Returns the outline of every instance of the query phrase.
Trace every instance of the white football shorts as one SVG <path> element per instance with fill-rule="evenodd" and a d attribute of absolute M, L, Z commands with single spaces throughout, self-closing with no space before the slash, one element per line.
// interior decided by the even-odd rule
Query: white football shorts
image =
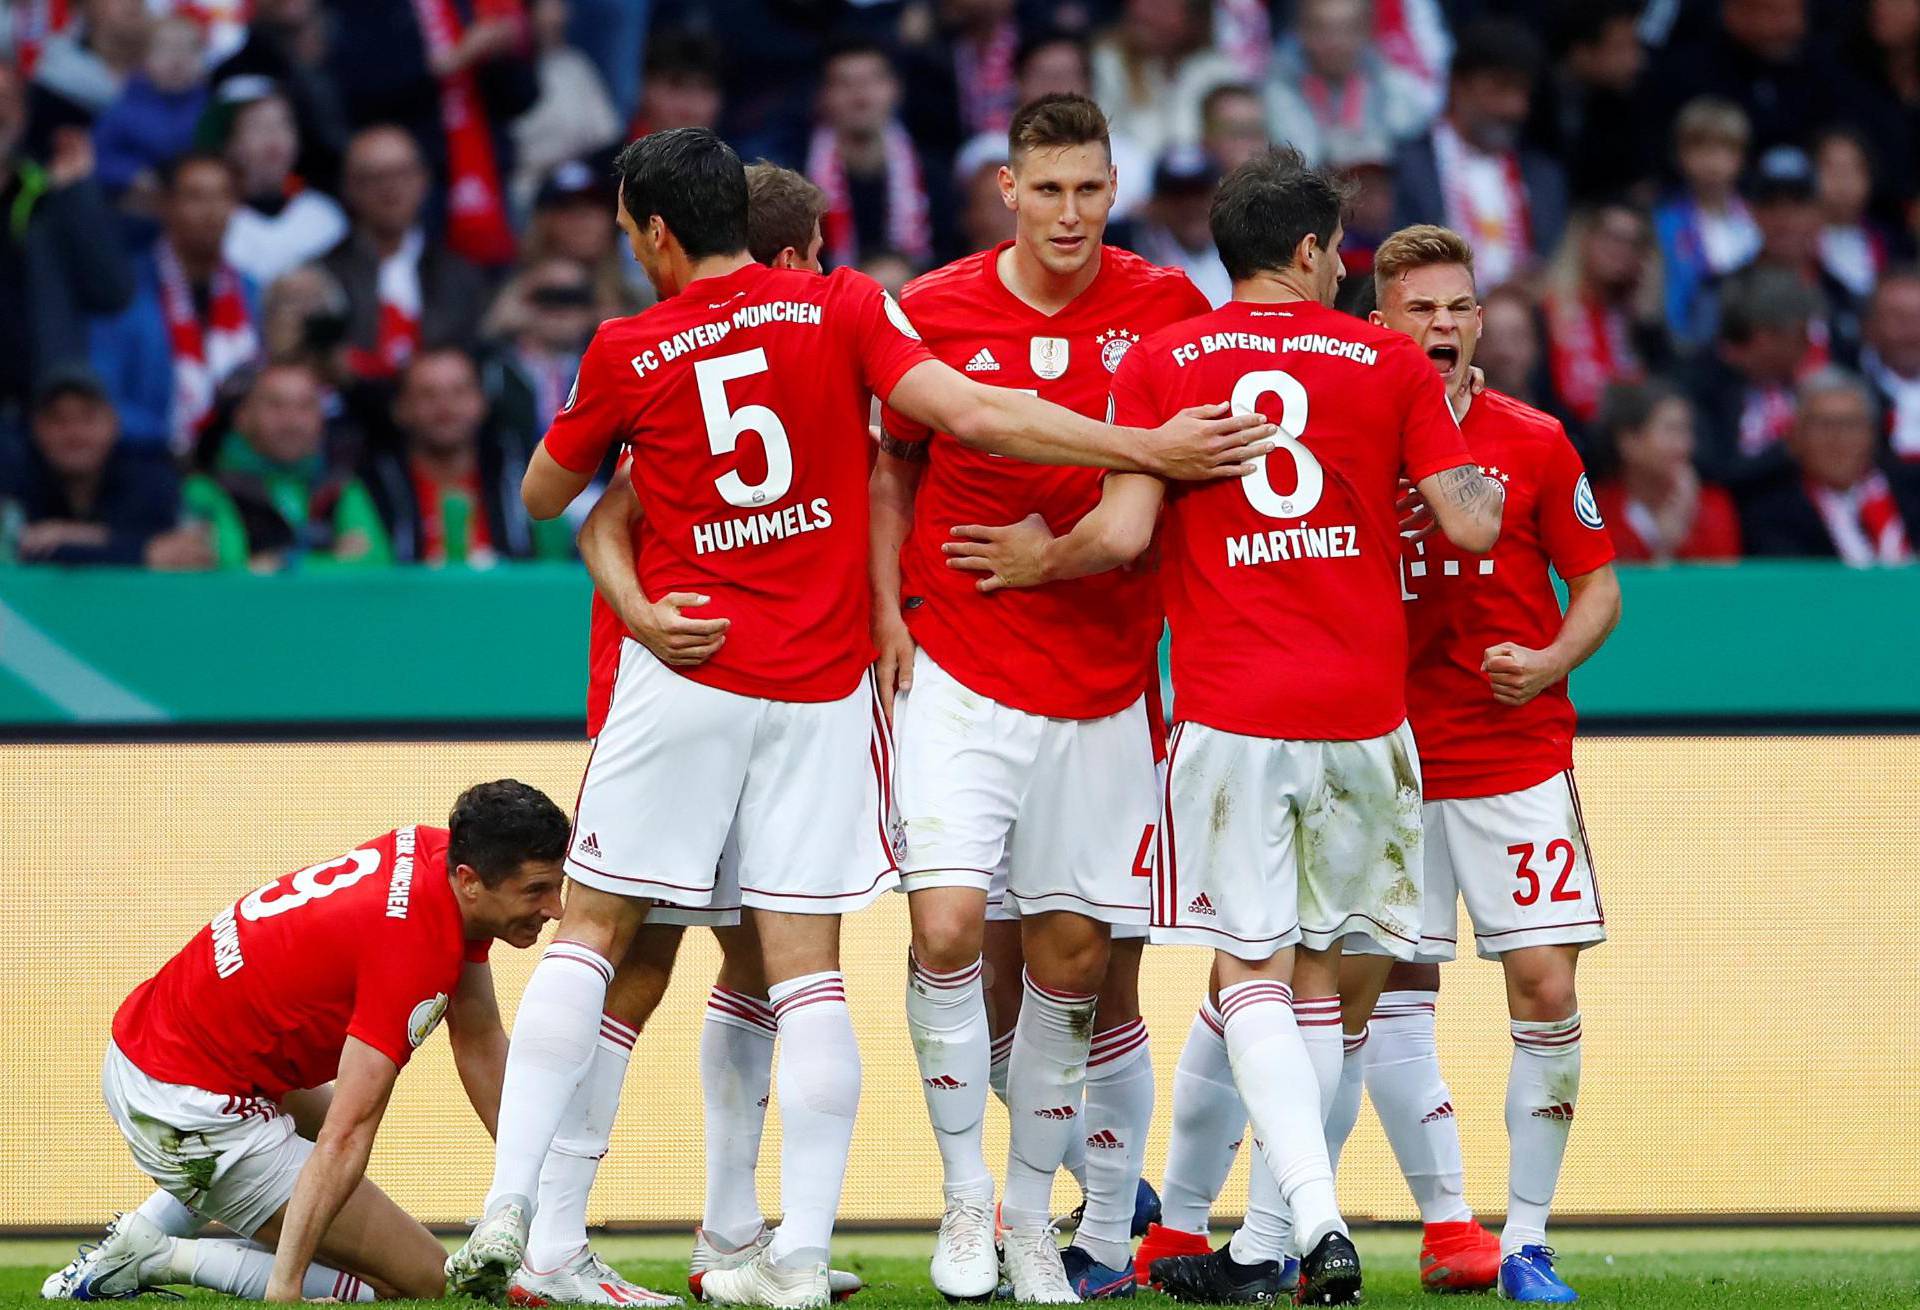
<path fill-rule="evenodd" d="M 1412 959 L 1421 931 L 1421 782 L 1413 736 L 1406 723 L 1383 737 L 1354 742 L 1289 740 L 1245 736 L 1186 721 L 1173 729 L 1162 815 L 1161 847 L 1153 881 L 1153 942 L 1207 945 L 1255 963 L 1296 944 L 1323 951 L 1343 942 L 1353 950 L 1369 939 L 1400 959 Z"/>
<path fill-rule="evenodd" d="M 896 789 L 905 839 L 901 882 L 907 891 L 947 885 L 986 889 L 990 920 L 1064 909 L 1109 924 L 1122 936 L 1141 936 L 1147 921 L 1157 803 L 1153 744 L 1144 696 L 1117 714 L 1086 720 L 1045 717 L 1013 709 L 964 687 L 921 649 L 915 656 L 913 686 L 895 702 L 898 753 Z"/>
<path fill-rule="evenodd" d="M 159 1081 L 138 1068 L 110 1040 L 102 1070 L 102 1092 L 109 1111 L 129 1145 L 138 1167 L 165 1191 L 196 1212 L 248 1238 L 290 1200 L 301 1168 L 314 1146 L 297 1134 L 292 1116 L 268 1098 L 230 1095 Z"/>
<path fill-rule="evenodd" d="M 737 921 L 741 906 L 792 913 L 840 914 L 860 909 L 897 884 L 897 825 L 891 809 L 891 741 L 870 672 L 851 695 L 834 702 L 784 702 L 740 695 L 685 679 L 630 638 L 623 645 L 609 712 L 585 770 L 565 870 L 577 882 L 610 893 L 655 901 L 649 921 L 723 926 Z"/>

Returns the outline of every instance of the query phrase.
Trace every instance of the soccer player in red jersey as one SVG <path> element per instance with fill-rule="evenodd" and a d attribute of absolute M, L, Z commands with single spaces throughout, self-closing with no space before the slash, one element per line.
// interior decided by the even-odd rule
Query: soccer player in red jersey
<path fill-rule="evenodd" d="M 1372 939 L 1404 959 L 1419 945 L 1420 773 L 1405 713 L 1405 628 L 1399 596 L 1395 483 L 1403 473 L 1426 493 L 1441 530 L 1467 551 L 1487 551 L 1499 533 L 1501 494 L 1471 461 L 1432 369 L 1408 340 L 1330 309 L 1340 277 L 1340 189 L 1288 149 L 1243 164 L 1223 182 L 1212 207 L 1212 235 L 1235 284 L 1235 300 L 1216 312 L 1146 337 L 1114 377 L 1114 416 L 1131 421 L 1225 394 L 1239 411 L 1276 401 L 1287 470 L 1269 457 L 1259 473 L 1233 486 L 1170 489 L 1154 478 L 1108 477 L 1101 505 L 1057 539 L 1032 520 L 955 551 L 956 563 L 993 572 L 982 586 L 1086 575 L 1139 557 L 1160 527 L 1161 579 L 1171 629 L 1175 719 L 1153 891 L 1153 939 L 1213 945 L 1215 989 L 1235 1081 L 1303 1248 L 1301 1300 L 1317 1305 L 1358 1298 L 1361 1267 L 1338 1212 L 1322 1127 L 1340 1065 L 1339 956 L 1346 938 Z M 1280 1250 L 1249 1249 L 1260 1234 L 1208 1256 L 1169 1257 L 1154 1264 L 1154 1280 L 1182 1300 L 1232 1300 L 1246 1283 L 1274 1277 Z M 1311 1053 L 1300 1028 L 1331 1018 Z M 1306 999 L 1296 1023 L 1292 983 Z"/>
<path fill-rule="evenodd" d="M 913 925 L 905 1012 L 944 1169 L 945 1212 L 930 1269 L 935 1289 L 957 1299 L 988 1297 L 1000 1280 L 994 1245 L 994 1185 L 981 1145 L 989 1082 L 1004 1089 L 1011 1124 L 1003 1218 L 1007 1272 L 1018 1301 L 1088 1300 L 1130 1280 L 1130 1232 L 1154 1089 L 1137 988 L 1157 799 L 1149 686 L 1157 680 L 1158 598 L 1147 570 L 1120 570 L 1025 591 L 984 596 L 942 557 L 955 528 L 1031 511 L 1064 533 L 1100 500 L 1100 472 L 1002 459 L 888 409 L 873 478 L 875 632 L 881 693 L 894 717 L 897 797 L 906 838 L 901 873 Z M 1105 114 L 1083 95 L 1048 95 L 1021 107 L 1012 121 L 1000 190 L 1016 217 L 1016 237 L 916 279 L 901 300 L 934 356 L 990 385 L 1029 391 L 1094 418 L 1105 414 L 1113 372 L 1140 337 L 1211 308 L 1187 277 L 1102 243 L 1115 185 Z M 1086 1207 L 1064 1259 L 1048 1223 L 1053 1177 L 1073 1145 L 1085 1162 Z M 982 979 L 986 919 L 995 922 L 995 1024 L 991 1035 Z"/>
<path fill-rule="evenodd" d="M 858 1056 L 838 965 L 838 915 L 866 904 L 897 882 L 889 807 L 891 738 L 870 677 L 866 413 L 871 398 L 1007 455 L 1210 477 L 1235 475 L 1263 448 L 1268 430 L 1258 416 L 1227 417 L 1221 405 L 1179 415 L 1154 432 L 1104 425 L 1022 393 L 979 385 L 930 358 L 907 317 L 872 279 L 845 268 L 825 278 L 757 265 L 746 250 L 747 188 L 739 158 L 710 131 L 680 128 L 648 136 L 622 152 L 619 223 L 662 300 L 644 314 L 603 324 L 585 354 L 575 390 L 528 467 L 522 497 L 538 517 L 564 512 L 616 440 L 632 446 L 641 586 L 671 636 L 715 636 L 692 612 L 708 607 L 727 627 L 711 657 L 691 667 L 664 664 L 638 642 L 625 643 L 609 710 L 583 781 L 566 868 L 573 881 L 560 933 L 529 981 L 510 1046 L 494 1177 L 482 1222 L 447 1266 L 454 1290 L 498 1297 L 522 1261 L 540 1165 L 590 1061 L 608 987 L 652 904 L 752 910 L 780 1042 L 783 1220 L 769 1244 L 743 1265 L 701 1274 L 697 1291 L 718 1302 L 815 1307 L 828 1298 L 827 1256 L 859 1091 Z"/>
<path fill-rule="evenodd" d="M 486 956 L 492 939 L 527 948 L 559 913 L 568 819 L 545 795 L 509 779 L 475 786 L 457 799 L 447 828 L 410 825 L 271 882 L 224 910 L 120 1006 L 101 1079 L 108 1107 L 140 1166 L 174 1200 L 171 1206 L 148 1204 L 119 1218 L 103 1244 L 77 1261 L 58 1299 L 111 1299 L 171 1283 L 193 1283 L 255 1300 L 372 1300 L 374 1287 L 386 1294 L 435 1299 L 444 1293 L 444 1248 L 364 1174 L 395 1080 L 414 1052 L 446 1017 L 462 1084 L 489 1133 L 496 1127 L 506 1047 Z M 186 1237 L 210 1219 L 255 1242 Z M 322 1117 L 315 1140 L 296 1133 L 296 1118 Z"/>

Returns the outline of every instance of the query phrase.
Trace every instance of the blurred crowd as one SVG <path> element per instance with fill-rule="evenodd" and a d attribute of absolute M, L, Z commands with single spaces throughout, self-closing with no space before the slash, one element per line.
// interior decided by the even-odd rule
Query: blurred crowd
<path fill-rule="evenodd" d="M 1364 274 L 1377 241 L 1409 221 L 1446 222 L 1473 242 L 1485 314 L 1479 361 L 1491 384 L 1561 416 L 1594 469 L 1599 503 L 1625 560 L 1827 557 L 1858 565 L 1909 561 L 1920 520 L 1920 0 L 572 0 L 13 0 L 0 6 L 0 560 L 266 570 L 412 562 L 462 566 L 571 554 L 573 524 L 529 521 L 517 480 L 600 320 L 641 309 L 650 297 L 613 223 L 610 157 L 630 137 L 667 126 L 713 125 L 743 153 L 802 169 L 826 194 L 824 259 L 861 267 L 890 286 L 1013 233 L 997 184 L 1012 109 L 1046 91 L 1090 93 L 1111 116 L 1120 189 L 1108 240 L 1185 270 L 1216 304 L 1231 294 L 1206 228 L 1217 178 L 1271 142 L 1287 141 L 1357 184 L 1345 252 L 1350 274 Z"/>

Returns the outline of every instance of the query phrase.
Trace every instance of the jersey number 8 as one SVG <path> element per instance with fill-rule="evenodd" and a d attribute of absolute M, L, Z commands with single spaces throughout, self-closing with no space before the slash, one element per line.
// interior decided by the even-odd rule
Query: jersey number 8
<path fill-rule="evenodd" d="M 770 408 L 756 404 L 730 410 L 725 385 L 730 381 L 767 372 L 769 367 L 764 349 L 755 349 L 695 362 L 694 373 L 711 451 L 717 456 L 733 453 L 742 432 L 754 432 L 760 437 L 766 459 L 766 475 L 760 483 L 749 485 L 733 470 L 716 479 L 714 484 L 726 503 L 743 508 L 764 507 L 785 497 L 791 488 L 793 469 L 790 444 L 784 424 Z"/>
<path fill-rule="evenodd" d="M 1295 488 L 1286 494 L 1275 492 L 1270 475 L 1269 454 L 1258 458 L 1256 471 L 1239 482 L 1253 509 L 1270 518 L 1303 518 L 1313 510 L 1324 492 L 1324 472 L 1317 458 L 1301 441 L 1308 420 L 1309 396 L 1303 385 L 1290 373 L 1278 369 L 1249 372 L 1238 380 L 1231 395 L 1231 411 L 1237 415 L 1266 411 L 1258 402 L 1268 394 L 1280 399 L 1277 444 L 1291 455 L 1295 466 Z"/>

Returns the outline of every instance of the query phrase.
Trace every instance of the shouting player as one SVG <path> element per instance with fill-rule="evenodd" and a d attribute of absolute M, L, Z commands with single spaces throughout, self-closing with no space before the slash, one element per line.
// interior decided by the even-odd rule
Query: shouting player
<path fill-rule="evenodd" d="M 529 511 L 543 518 L 564 512 L 616 440 L 630 444 L 640 509 L 639 580 L 671 647 L 713 645 L 710 659 L 689 668 L 666 664 L 637 642 L 624 642 L 608 713 L 584 777 L 566 869 L 573 881 L 558 940 L 546 952 L 523 995 L 504 1084 L 494 1178 L 481 1224 L 447 1263 L 453 1289 L 498 1297 L 522 1261 L 540 1165 L 592 1057 L 609 985 L 654 902 L 700 909 L 751 909 L 780 1041 L 783 1223 L 745 1264 L 700 1274 L 697 1291 L 719 1303 L 819 1306 L 829 1297 L 826 1260 L 859 1093 L 859 1062 L 838 962 L 839 915 L 867 904 L 897 882 L 889 808 L 891 741 L 870 675 L 866 410 L 876 394 L 901 412 L 1004 454 L 1209 478 L 1238 475 L 1264 448 L 1269 430 L 1257 415 L 1224 416 L 1224 405 L 1178 415 L 1156 432 L 1107 426 L 1020 392 L 980 385 L 931 359 L 906 316 L 872 279 L 845 268 L 826 278 L 756 264 L 746 249 L 748 194 L 741 161 L 713 132 L 678 128 L 635 141 L 620 157 L 619 223 L 662 301 L 640 315 L 603 324 L 584 357 L 574 393 L 533 458 L 522 487 Z M 718 635 L 693 613 L 709 606 L 727 628 Z"/>
<path fill-rule="evenodd" d="M 410 825 L 269 883 L 224 910 L 118 1009 L 103 1071 L 104 1098 L 137 1163 L 172 1199 L 120 1216 L 104 1243 L 78 1261 L 72 1283 L 54 1294 L 81 1300 L 115 1299 L 167 1284 L 191 1283 L 253 1300 L 371 1300 L 372 1293 L 434 1299 L 444 1294 L 444 1248 L 364 1175 L 398 1073 L 444 1017 L 449 1021 L 456 1069 L 476 1112 L 491 1134 L 497 1120 L 506 1047 L 486 957 L 493 938 L 528 948 L 559 911 L 569 822 L 547 796 L 511 779 L 475 786 L 457 799 L 447 828 Z M 206 1220 L 218 1221 L 246 1240 L 189 1239 Z M 326 1106 L 315 1141 L 296 1133 L 296 1118 Z M 333 1080 L 331 1100 L 309 1092 Z"/>
<path fill-rule="evenodd" d="M 1241 412 L 1276 401 L 1287 468 L 1268 457 L 1257 474 L 1233 486 L 1170 488 L 1155 478 L 1108 477 L 1100 506 L 1057 539 L 1034 519 L 949 548 L 958 566 L 987 570 L 983 588 L 1085 575 L 1136 559 L 1151 541 L 1164 502 L 1160 571 L 1172 637 L 1175 724 L 1153 884 L 1153 939 L 1214 946 L 1214 989 L 1235 1081 L 1303 1249 L 1300 1300 L 1317 1305 L 1358 1299 L 1362 1272 L 1337 1207 L 1322 1126 L 1339 1068 L 1338 956 L 1346 938 L 1376 939 L 1397 957 L 1409 957 L 1419 940 L 1420 772 L 1406 720 L 1404 623 L 1399 596 L 1395 484 L 1402 473 L 1424 491 L 1442 531 L 1464 549 L 1484 553 L 1499 535 L 1501 493 L 1471 462 L 1433 370 L 1408 340 L 1330 309 L 1340 277 L 1341 191 L 1289 148 L 1244 163 L 1221 184 L 1210 213 L 1213 236 L 1236 290 L 1224 308 L 1146 338 L 1122 363 L 1113 387 L 1115 418 L 1135 422 L 1222 394 Z M 1236 1234 L 1235 1249 L 1158 1261 L 1154 1280 L 1181 1300 L 1230 1301 L 1249 1280 L 1277 1280 L 1278 1249 L 1248 1250 Z M 1293 985 L 1310 1001 L 1301 1018 L 1332 1005 L 1332 1041 L 1310 1054 L 1295 1018 Z"/>
<path fill-rule="evenodd" d="M 1064 533 L 1100 500 L 1100 473 L 997 458 L 888 410 L 872 480 L 876 669 L 897 737 L 896 792 L 907 844 L 901 870 L 913 927 L 905 1012 L 944 1169 L 945 1210 L 930 1271 L 936 1289 L 954 1299 L 986 1298 L 996 1287 L 993 1180 L 983 1157 L 982 1128 L 993 1056 L 1002 1038 L 1011 1044 L 1004 1085 L 1011 1126 L 1003 1216 L 1007 1275 L 1018 1301 L 1056 1302 L 1132 1293 L 1129 1240 L 1154 1091 L 1147 1038 L 1138 1010 L 1137 977 L 1148 912 L 1148 868 L 1157 803 L 1149 685 L 1157 679 L 1158 597 L 1146 570 L 1124 570 L 991 596 L 943 564 L 953 528 L 1030 510 Z M 1022 107 L 1012 121 L 1000 192 L 1017 217 L 1015 238 L 921 277 L 903 291 L 902 303 L 936 357 L 988 384 L 1035 393 L 1091 417 L 1104 416 L 1113 372 L 1139 337 L 1210 309 L 1188 277 L 1102 243 L 1115 186 L 1105 114 L 1083 95 L 1049 95 Z M 1053 1179 L 1070 1145 L 1086 1142 L 1086 1207 L 1064 1261 L 1047 1219 Z M 995 956 L 997 1031 L 991 1034 L 982 981 L 985 919 L 1012 930 Z"/>

